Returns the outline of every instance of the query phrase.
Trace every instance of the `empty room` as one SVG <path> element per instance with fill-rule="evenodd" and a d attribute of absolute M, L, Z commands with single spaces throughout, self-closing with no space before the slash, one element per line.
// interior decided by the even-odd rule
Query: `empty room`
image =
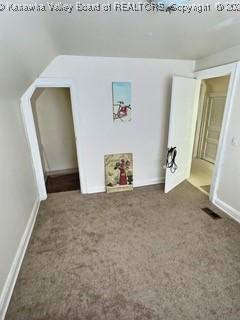
<path fill-rule="evenodd" d="M 0 81 L 0 178 L 0 320 L 194 320 L 240 320 L 240 124 L 240 38 L 238 31 L 240 24 L 240 4 L 236 2 L 216 1 L 198 3 L 190 0 L 108 1 L 21 1 L 0 1 L 1 66 Z"/>

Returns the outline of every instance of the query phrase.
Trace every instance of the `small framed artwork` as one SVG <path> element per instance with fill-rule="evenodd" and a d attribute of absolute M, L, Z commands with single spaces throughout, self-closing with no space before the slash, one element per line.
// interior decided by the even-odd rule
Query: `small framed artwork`
<path fill-rule="evenodd" d="M 113 192 L 124 191 L 128 191 L 133 190 L 133 157 L 132 153 L 126 153 L 122 154 L 113 154 L 105 155 L 105 169 L 106 189 L 107 193 Z"/>
<path fill-rule="evenodd" d="M 117 122 L 127 122 L 131 121 L 132 112 L 131 99 L 131 82 L 113 82 L 112 85 L 112 89 L 113 109 L 113 120 Z"/>

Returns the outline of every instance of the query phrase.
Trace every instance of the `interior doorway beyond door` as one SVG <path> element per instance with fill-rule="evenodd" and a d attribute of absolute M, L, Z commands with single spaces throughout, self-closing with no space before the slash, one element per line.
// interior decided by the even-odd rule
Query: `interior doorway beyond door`
<path fill-rule="evenodd" d="M 202 81 L 199 99 L 198 114 L 196 128 L 194 147 L 191 171 L 189 182 L 208 195 L 210 192 L 211 182 L 217 153 L 218 145 L 222 126 L 229 81 L 230 76 L 223 76 L 221 77 L 211 78 Z"/>

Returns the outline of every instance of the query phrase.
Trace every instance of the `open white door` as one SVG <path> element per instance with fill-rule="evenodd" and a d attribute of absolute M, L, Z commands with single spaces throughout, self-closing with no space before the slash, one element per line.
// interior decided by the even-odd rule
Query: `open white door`
<path fill-rule="evenodd" d="M 173 77 L 172 87 L 171 106 L 168 141 L 168 148 L 176 147 L 177 154 L 175 161 L 177 165 L 177 168 L 175 172 L 171 172 L 169 168 L 166 169 L 165 186 L 165 193 L 168 192 L 190 176 L 190 173 L 195 132 L 198 104 L 200 89 L 200 80 L 180 77 Z"/>

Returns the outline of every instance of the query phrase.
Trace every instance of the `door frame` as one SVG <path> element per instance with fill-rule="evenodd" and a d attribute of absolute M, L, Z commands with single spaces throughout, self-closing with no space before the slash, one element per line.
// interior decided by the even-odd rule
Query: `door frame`
<path fill-rule="evenodd" d="M 209 196 L 210 201 L 214 202 L 217 198 L 217 191 L 222 168 L 224 153 L 224 149 L 226 144 L 228 128 L 229 126 L 231 112 L 233 108 L 234 96 L 235 96 L 237 79 L 238 67 L 238 62 L 224 65 L 203 70 L 197 71 L 194 73 L 194 77 L 199 80 L 203 80 L 211 78 L 219 77 L 229 75 L 230 77 L 228 87 L 224 112 L 222 123 L 217 151 L 216 159 L 214 167 Z"/>
<path fill-rule="evenodd" d="M 200 138 L 200 147 L 199 154 L 202 159 L 214 164 L 215 166 L 215 160 L 205 157 L 206 146 L 207 142 L 206 143 L 207 137 L 207 129 L 209 121 L 210 121 L 211 111 L 212 104 L 215 98 L 224 98 L 224 104 L 223 115 L 224 113 L 226 102 L 226 93 L 217 92 L 215 93 L 211 93 L 211 92 L 207 94 L 207 100 L 204 110 L 205 108 L 203 116 L 204 117 L 202 129 L 202 134 Z M 222 125 L 222 121 L 221 120 L 220 131 L 221 132 Z M 219 142 L 219 138 L 218 137 L 217 145 L 218 147 Z"/>
<path fill-rule="evenodd" d="M 77 154 L 78 168 L 80 181 L 81 193 L 87 193 L 87 187 L 84 166 L 84 158 L 83 145 L 81 139 L 82 133 L 82 129 L 80 113 L 79 108 L 77 102 L 77 92 L 75 83 L 72 79 L 62 78 L 49 78 L 41 77 L 36 79 L 32 85 L 26 91 L 21 98 L 21 112 L 27 140 L 32 160 L 32 165 L 35 176 L 38 192 L 40 200 L 45 200 L 47 197 L 47 193 L 45 184 L 43 168 L 41 159 L 39 146 L 37 136 L 36 128 L 33 115 L 31 102 L 31 98 L 33 94 L 37 88 L 69 88 L 70 92 L 71 104 L 76 148 Z"/>

